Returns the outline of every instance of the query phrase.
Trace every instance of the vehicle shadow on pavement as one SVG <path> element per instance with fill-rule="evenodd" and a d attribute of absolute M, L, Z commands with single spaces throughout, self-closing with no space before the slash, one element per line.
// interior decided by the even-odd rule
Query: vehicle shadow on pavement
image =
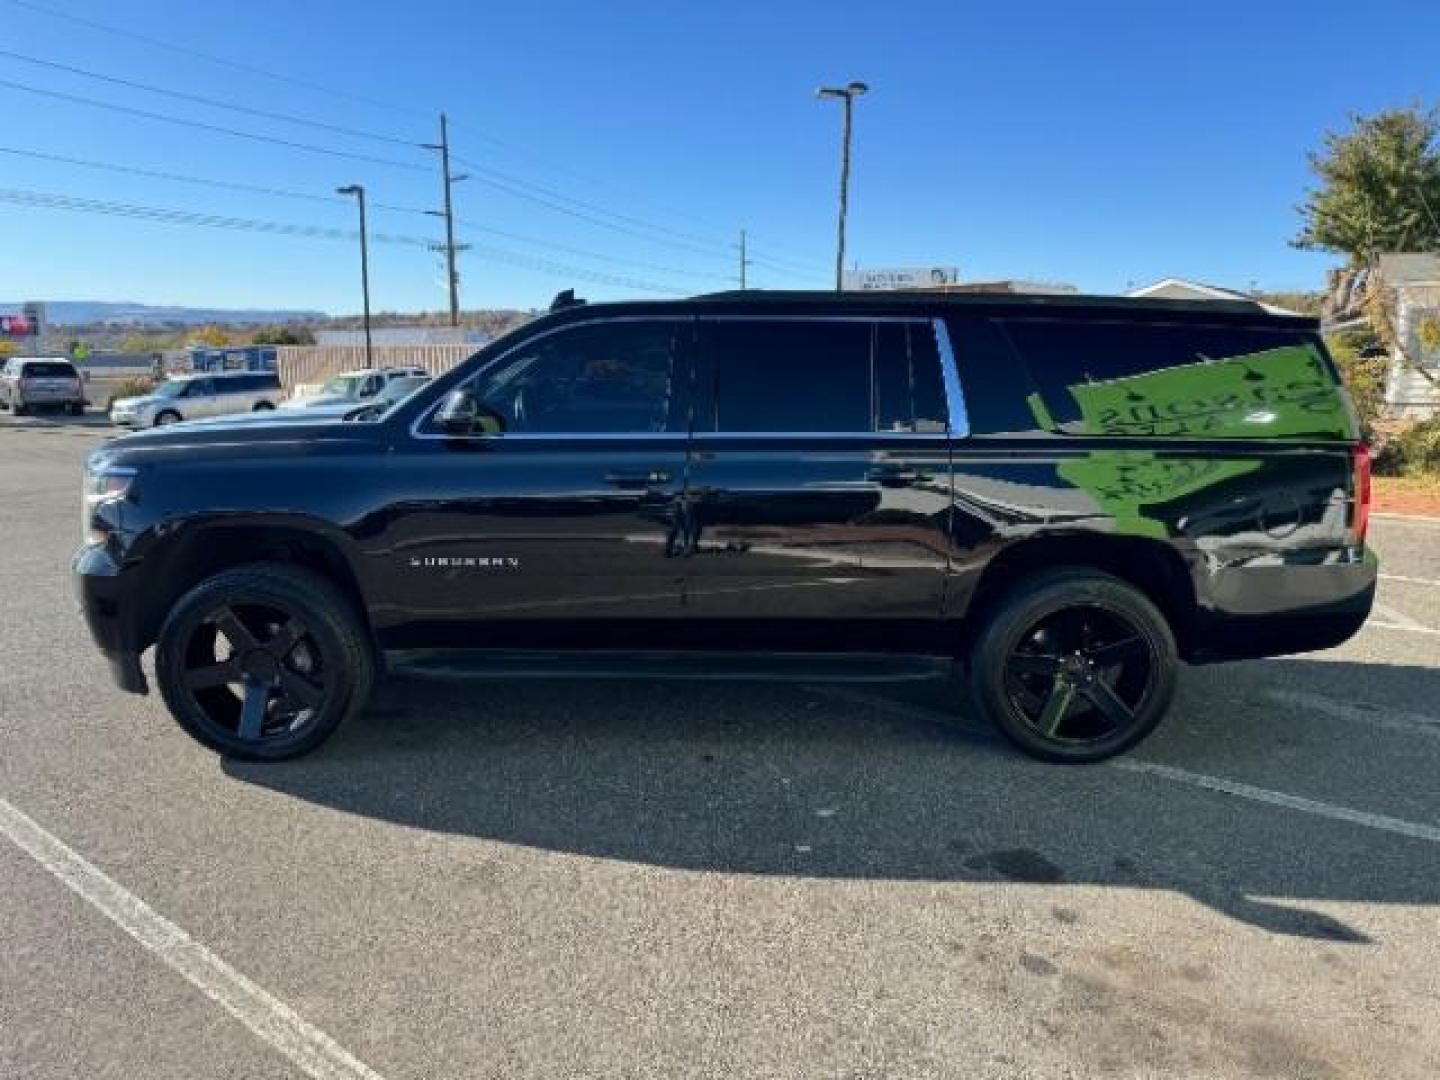
<path fill-rule="evenodd" d="M 1025 758 L 986 730 L 943 722 L 950 688 L 944 684 L 851 690 L 762 684 L 394 680 L 382 689 L 371 708 L 311 758 L 273 766 L 225 761 L 230 777 L 318 804 L 416 828 L 589 856 L 694 871 L 874 880 L 1009 881 L 1062 888 L 1077 884 L 1179 892 L 1251 926 L 1286 935 L 1364 943 L 1367 935 L 1326 914 L 1304 909 L 1303 901 L 1423 904 L 1440 903 L 1440 845 L 1257 803 L 1112 766 L 1056 767 Z M 1301 739 L 1308 759 L 1325 754 L 1342 771 L 1367 737 L 1340 739 L 1305 726 L 1307 720 L 1236 716 L 1201 686 L 1137 754 L 1181 768 L 1219 772 L 1216 756 L 1197 763 L 1205 747 L 1223 747 L 1223 765 L 1258 767 Z M 1233 694 L 1252 700 L 1267 686 L 1363 684 L 1374 701 L 1407 701 L 1435 675 L 1433 669 L 1296 660 L 1232 666 L 1224 677 Z M 1419 755 L 1395 783 L 1433 782 L 1440 740 L 1416 736 Z"/>

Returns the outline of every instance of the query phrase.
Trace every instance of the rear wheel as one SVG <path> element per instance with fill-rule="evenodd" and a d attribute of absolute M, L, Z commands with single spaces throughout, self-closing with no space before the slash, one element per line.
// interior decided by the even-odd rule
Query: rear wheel
<path fill-rule="evenodd" d="M 1096 571 L 1072 570 L 1046 573 L 1024 580 L 992 610 L 979 635 L 970 661 L 969 688 L 973 704 L 1019 747 L 1034 756 L 1053 761 L 1086 762 L 1102 760 L 1133 747 L 1155 729 L 1173 698 L 1178 662 L 1174 637 L 1163 615 L 1145 595 L 1119 579 Z"/>
<path fill-rule="evenodd" d="M 274 408 L 273 404 L 266 401 L 261 401 L 254 404 L 252 411 L 258 412 L 263 411 L 270 411 Z"/>
<path fill-rule="evenodd" d="M 373 654 L 353 604 L 327 579 L 308 571 L 282 565 L 256 564 L 216 574 L 191 590 L 172 609 L 159 634 L 156 656 L 157 680 L 166 703 L 181 726 L 201 743 L 230 757 L 251 760 L 281 760 L 300 756 L 318 747 L 347 718 L 366 704 L 374 678 Z"/>

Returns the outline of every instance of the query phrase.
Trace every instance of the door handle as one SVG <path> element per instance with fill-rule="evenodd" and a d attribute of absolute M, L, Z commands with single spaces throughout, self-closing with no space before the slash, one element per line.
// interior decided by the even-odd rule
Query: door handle
<path fill-rule="evenodd" d="M 604 474 L 605 483 L 620 488 L 635 489 L 661 485 L 669 482 L 671 478 L 670 471 L 663 469 L 636 469 L 634 470 L 613 470 Z"/>

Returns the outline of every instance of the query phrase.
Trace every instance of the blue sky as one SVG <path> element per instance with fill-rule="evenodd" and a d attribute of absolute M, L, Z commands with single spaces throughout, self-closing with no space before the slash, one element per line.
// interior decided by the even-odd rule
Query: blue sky
<path fill-rule="evenodd" d="M 0 0 L 4 51 L 417 143 L 436 139 L 436 113 L 449 110 L 455 151 L 513 189 L 470 179 L 456 186 L 457 210 L 476 249 L 461 258 L 465 306 L 533 306 L 570 284 L 591 298 L 646 295 L 644 291 L 578 277 L 568 267 L 686 292 L 723 288 L 735 272 L 735 233 L 749 228 L 757 263 L 752 285 L 825 287 L 832 258 L 839 108 L 812 95 L 819 83 L 866 79 L 873 91 L 857 105 L 849 254 L 865 266 L 957 264 L 966 278 L 1015 277 L 1067 281 L 1090 291 L 1114 291 L 1172 274 L 1238 287 L 1317 288 L 1333 259 L 1289 249 L 1308 176 L 1304 154 L 1349 113 L 1440 99 L 1440 3 L 1228 2 L 829 3 L 500 3 L 254 0 L 243 5 L 174 0 Z M 0 299 L 76 298 L 212 305 L 316 307 L 338 313 L 359 309 L 353 243 L 166 224 L 0 203 Z M 408 168 L 297 151 L 1 88 L 4 147 L 321 195 L 344 183 L 364 183 L 373 202 L 418 209 L 439 205 L 439 176 L 425 151 L 179 101 L 0 56 L 0 80 L 409 164 Z M 337 229 L 354 228 L 354 205 L 218 189 L 0 154 L 1 188 Z M 371 279 L 377 309 L 441 308 L 445 302 L 439 257 L 419 246 L 375 243 Z M 39 6 L 327 87 L 304 88 L 55 17 Z M 375 209 L 372 232 L 439 239 L 438 219 Z M 592 204 L 561 203 L 612 228 L 516 196 L 514 185 Z M 608 262 L 531 243 L 530 239 L 609 257 Z M 514 265 L 515 258 L 563 263 L 564 269 Z"/>

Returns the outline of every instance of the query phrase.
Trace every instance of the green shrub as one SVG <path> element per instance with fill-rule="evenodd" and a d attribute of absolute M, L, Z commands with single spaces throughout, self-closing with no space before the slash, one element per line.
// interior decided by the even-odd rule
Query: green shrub
<path fill-rule="evenodd" d="M 140 377 L 126 379 L 116 386 L 111 394 L 112 400 L 117 399 L 142 396 L 147 395 L 153 391 L 155 385 L 154 380 Z"/>
<path fill-rule="evenodd" d="M 1327 338 L 1327 346 L 1356 407 L 1364 437 L 1374 442 L 1376 421 L 1382 417 L 1385 404 L 1385 386 L 1389 365 L 1389 356 L 1378 348 L 1378 342 L 1370 336 L 1347 333 Z"/>
<path fill-rule="evenodd" d="M 1440 475 L 1440 416 L 1418 422 L 1386 439 L 1376 456 L 1375 468 L 1378 473 L 1389 475 Z"/>

